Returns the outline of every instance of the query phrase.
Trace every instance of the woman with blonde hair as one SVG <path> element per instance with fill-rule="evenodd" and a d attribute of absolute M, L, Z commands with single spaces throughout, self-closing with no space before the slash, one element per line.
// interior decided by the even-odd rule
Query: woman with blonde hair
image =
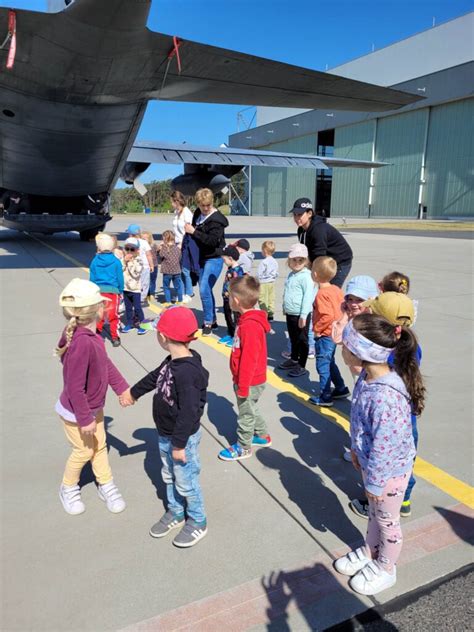
<path fill-rule="evenodd" d="M 213 288 L 222 271 L 223 265 L 222 253 L 225 246 L 225 229 L 228 225 L 228 220 L 214 205 L 214 197 L 212 191 L 206 187 L 197 191 L 195 197 L 198 207 L 194 213 L 192 222 L 185 225 L 186 234 L 192 235 L 199 248 L 199 260 L 200 268 L 199 287 L 203 310 L 203 320 L 202 335 L 207 336 L 212 333 L 212 329 L 217 327 L 216 317 L 215 298 L 213 294 Z"/>
<path fill-rule="evenodd" d="M 55 350 L 62 363 L 64 386 L 55 408 L 61 419 L 66 436 L 72 448 L 72 452 L 67 462 L 59 494 L 64 510 L 71 515 L 82 514 L 85 510 L 79 485 L 80 474 L 86 463 L 90 461 L 98 484 L 98 495 L 112 513 L 119 513 L 127 507 L 113 479 L 108 458 L 103 410 L 108 386 L 119 396 L 129 389 L 126 381 L 106 354 L 104 341 L 96 333 L 97 322 L 103 318 L 105 298 L 101 295 L 99 286 L 89 281 L 75 278 L 61 292 L 59 303 L 68 322 Z"/>

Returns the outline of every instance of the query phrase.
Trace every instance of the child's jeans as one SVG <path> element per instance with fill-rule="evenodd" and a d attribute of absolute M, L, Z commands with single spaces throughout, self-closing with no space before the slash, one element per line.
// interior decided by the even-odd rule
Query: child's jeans
<path fill-rule="evenodd" d="M 182 303 L 183 297 L 183 284 L 181 278 L 181 274 L 163 274 L 163 285 L 165 300 L 166 304 L 171 302 L 171 283 L 173 283 L 174 288 L 177 294 L 177 301 Z"/>
<path fill-rule="evenodd" d="M 268 283 L 261 283 L 260 288 L 259 301 L 259 305 L 260 309 L 266 312 L 269 320 L 273 320 L 275 308 L 275 282 L 270 282 Z"/>
<path fill-rule="evenodd" d="M 409 478 L 409 472 L 400 476 L 389 479 L 379 500 L 375 502 L 369 500 L 368 525 L 366 544 L 372 556 L 383 569 L 391 573 L 401 553 L 403 538 L 400 523 L 400 510 Z M 362 475 L 365 485 L 366 477 L 366 472 L 362 469 Z"/>
<path fill-rule="evenodd" d="M 158 271 L 158 266 L 155 266 L 154 270 L 150 274 L 150 283 L 148 293 L 149 296 L 155 296 L 156 292 L 156 286 Z"/>
<path fill-rule="evenodd" d="M 119 335 L 118 331 L 119 317 L 118 310 L 120 298 L 120 294 L 105 293 L 101 291 L 101 295 L 110 300 L 104 303 L 104 317 L 97 324 L 97 331 L 101 334 L 106 319 L 108 319 L 112 340 L 118 339 Z"/>
<path fill-rule="evenodd" d="M 258 402 L 265 388 L 265 384 L 250 386 L 248 397 L 241 397 L 236 394 L 237 400 L 238 413 L 237 426 L 237 435 L 239 444 L 243 447 L 250 448 L 252 443 L 252 439 L 255 434 L 263 436 L 268 434 L 266 423 L 258 408 Z M 234 384 L 234 390 L 237 390 L 237 386 Z"/>
<path fill-rule="evenodd" d="M 140 293 L 136 292 L 124 291 L 124 298 L 126 317 L 127 325 L 133 327 L 136 322 L 142 323 L 145 319 L 143 310 L 141 306 L 141 298 Z"/>
<path fill-rule="evenodd" d="M 104 422 L 103 409 L 96 414 L 96 421 L 97 427 L 94 435 L 85 435 L 80 432 L 78 423 L 69 422 L 61 417 L 67 439 L 72 447 L 72 452 L 67 461 L 63 478 L 63 484 L 67 486 L 78 485 L 81 472 L 85 464 L 90 461 L 95 478 L 100 485 L 106 484 L 112 480 L 112 474 L 108 459 Z"/>
<path fill-rule="evenodd" d="M 232 311 L 230 307 L 229 298 L 227 297 L 223 297 L 223 309 L 226 322 L 227 330 L 229 336 L 234 337 L 235 331 L 240 317 L 240 313 Z"/>
<path fill-rule="evenodd" d="M 403 501 L 404 502 L 409 501 L 411 497 L 411 493 L 413 488 L 416 483 L 416 479 L 415 478 L 412 470 L 408 484 Z M 411 415 L 412 429 L 412 433 L 415 446 L 416 450 L 418 446 L 418 436 L 417 423 L 417 419 L 416 415 Z"/>
<path fill-rule="evenodd" d="M 200 468 L 199 446 L 201 439 L 201 428 L 195 433 L 189 437 L 185 448 L 186 464 L 172 459 L 172 445 L 170 437 L 158 434 L 159 447 L 162 464 L 162 477 L 166 486 L 168 509 L 176 516 L 180 516 L 186 513 L 187 517 L 199 523 L 207 522 L 199 479 Z"/>
<path fill-rule="evenodd" d="M 183 267 L 182 270 L 181 278 L 183 283 L 184 289 L 183 291 L 184 295 L 191 296 L 193 295 L 193 288 L 191 276 L 191 273 L 189 269 Z"/>
<path fill-rule="evenodd" d="M 331 381 L 337 391 L 343 391 L 346 387 L 343 379 L 335 362 L 335 357 L 336 345 L 330 336 L 315 337 L 316 364 L 316 368 L 319 375 L 320 385 L 320 398 L 324 401 L 331 401 Z"/>

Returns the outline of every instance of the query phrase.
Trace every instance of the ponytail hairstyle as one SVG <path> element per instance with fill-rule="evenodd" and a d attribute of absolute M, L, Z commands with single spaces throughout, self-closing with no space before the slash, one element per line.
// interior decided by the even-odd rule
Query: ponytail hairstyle
<path fill-rule="evenodd" d="M 401 293 L 407 295 L 409 292 L 410 286 L 410 282 L 409 277 L 400 272 L 394 271 L 384 276 L 382 280 L 379 284 L 380 292 L 394 292 Z"/>
<path fill-rule="evenodd" d="M 395 326 L 382 317 L 374 314 L 365 313 L 354 316 L 352 323 L 357 332 L 369 340 L 385 348 L 394 348 L 394 369 L 404 382 L 410 397 L 414 415 L 420 415 L 424 408 L 425 396 L 426 391 L 421 373 L 418 364 L 417 357 L 418 341 L 412 330 L 399 325 Z"/>
<path fill-rule="evenodd" d="M 65 354 L 71 343 L 74 333 L 78 326 L 84 326 L 96 321 L 97 321 L 99 309 L 103 303 L 99 303 L 84 307 L 63 307 L 63 315 L 68 321 L 64 333 L 66 340 L 65 345 L 61 346 L 58 345 L 55 349 L 54 354 L 60 358 Z"/>

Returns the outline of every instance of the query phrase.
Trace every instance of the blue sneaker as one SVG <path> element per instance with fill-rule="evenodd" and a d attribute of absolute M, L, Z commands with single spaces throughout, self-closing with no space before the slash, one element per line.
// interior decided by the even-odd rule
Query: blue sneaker
<path fill-rule="evenodd" d="M 225 461 L 233 461 L 245 459 L 251 457 L 252 455 L 251 449 L 241 446 L 237 443 L 236 443 L 223 450 L 218 454 L 218 458 Z"/>
<path fill-rule="evenodd" d="M 226 344 L 233 339 L 230 335 L 226 335 L 218 340 L 218 343 L 221 344 Z"/>
<path fill-rule="evenodd" d="M 146 334 L 148 330 L 146 329 L 141 328 L 143 327 L 138 327 L 137 329 L 137 333 L 138 335 L 142 335 Z"/>
<path fill-rule="evenodd" d="M 233 338 L 229 338 L 231 339 L 224 345 L 227 347 L 232 348 L 233 346 L 234 339 Z"/>
<path fill-rule="evenodd" d="M 254 435 L 252 439 L 252 446 L 257 447 L 269 447 L 272 445 L 272 441 L 270 435 Z"/>
<path fill-rule="evenodd" d="M 130 325 L 126 325 L 126 326 L 122 328 L 121 333 L 128 333 L 134 329 L 134 327 Z"/>
<path fill-rule="evenodd" d="M 314 405 L 322 407 L 333 407 L 334 404 L 332 400 L 323 400 L 319 395 L 318 397 L 314 396 L 309 398 L 309 402 Z"/>

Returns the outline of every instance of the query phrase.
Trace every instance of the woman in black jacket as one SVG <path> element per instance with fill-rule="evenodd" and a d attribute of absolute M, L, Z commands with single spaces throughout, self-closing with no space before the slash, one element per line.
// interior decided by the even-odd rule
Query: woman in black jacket
<path fill-rule="evenodd" d="M 222 252 L 225 246 L 224 230 L 228 225 L 228 219 L 214 207 L 214 196 L 210 189 L 204 188 L 198 190 L 195 196 L 195 200 L 199 206 L 194 213 L 192 224 L 185 224 L 185 231 L 193 237 L 199 248 L 199 259 L 200 269 L 199 288 L 203 311 L 203 323 L 202 334 L 206 336 L 212 334 L 212 329 L 216 324 L 215 298 L 212 290 L 223 268 Z"/>

